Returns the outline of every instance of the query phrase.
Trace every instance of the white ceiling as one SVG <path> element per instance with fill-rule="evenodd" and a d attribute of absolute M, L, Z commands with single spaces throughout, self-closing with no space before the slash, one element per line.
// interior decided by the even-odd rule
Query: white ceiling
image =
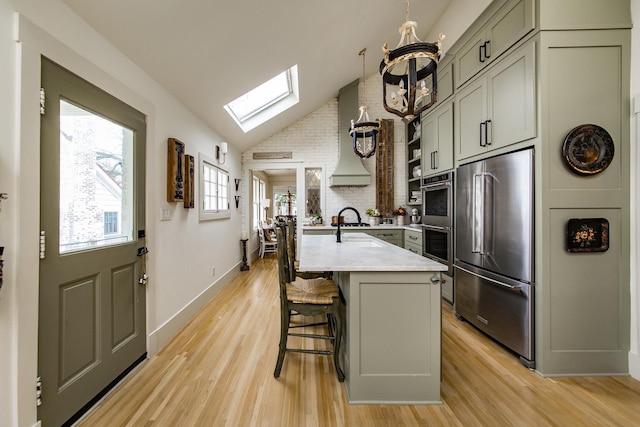
<path fill-rule="evenodd" d="M 399 41 L 398 27 L 406 20 L 406 0 L 171 0 L 61 0 L 189 108 L 224 139 L 242 152 L 310 113 L 337 95 L 341 87 L 362 76 L 362 59 L 357 52 L 366 47 L 366 75 L 378 74 L 382 53 L 381 47 L 385 42 L 394 49 Z M 223 105 L 295 64 L 299 65 L 300 103 L 268 122 L 245 134 L 223 109 Z M 409 18 L 418 23 L 418 36 L 422 39 L 453 0 L 414 0 L 409 7 Z"/>

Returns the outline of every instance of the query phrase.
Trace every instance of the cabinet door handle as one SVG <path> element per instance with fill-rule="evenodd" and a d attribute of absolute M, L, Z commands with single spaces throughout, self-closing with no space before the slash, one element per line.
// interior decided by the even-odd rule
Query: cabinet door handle
<path fill-rule="evenodd" d="M 439 164 L 438 152 L 437 150 L 435 151 L 434 152 L 434 169 L 438 169 L 439 168 Z"/>
<path fill-rule="evenodd" d="M 486 121 L 485 134 L 485 141 L 486 145 L 491 145 L 492 143 L 492 123 L 491 119 Z"/>
<path fill-rule="evenodd" d="M 483 143 L 483 139 L 486 138 L 486 122 L 481 122 L 480 125 L 480 134 L 479 138 L 480 144 L 478 144 L 482 147 L 486 147 L 486 143 Z"/>
<path fill-rule="evenodd" d="M 430 169 L 434 170 L 434 152 L 431 152 L 430 155 Z"/>
<path fill-rule="evenodd" d="M 490 39 L 484 43 L 484 55 L 487 59 L 491 57 Z"/>
<path fill-rule="evenodd" d="M 486 50 L 486 43 L 483 43 L 483 44 L 479 46 L 479 61 L 482 63 L 486 62 L 485 61 L 485 54 L 482 52 Z"/>

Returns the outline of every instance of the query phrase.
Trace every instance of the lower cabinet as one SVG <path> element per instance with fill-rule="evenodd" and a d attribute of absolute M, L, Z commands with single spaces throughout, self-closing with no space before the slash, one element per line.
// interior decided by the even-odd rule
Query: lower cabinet
<path fill-rule="evenodd" d="M 341 345 L 347 394 L 350 404 L 440 404 L 441 364 L 441 305 L 440 272 L 392 271 L 336 271 L 333 278 L 342 290 L 345 301 L 347 323 Z"/>
<path fill-rule="evenodd" d="M 370 235 L 377 238 L 400 247 L 403 247 L 403 229 L 384 229 L 380 230 L 369 230 L 363 231 Z"/>
<path fill-rule="evenodd" d="M 308 229 L 304 229 L 302 234 L 315 235 L 328 235 L 335 234 L 335 230 L 323 229 L 311 229 L 313 230 Z"/>
<path fill-rule="evenodd" d="M 442 298 L 449 302 L 453 304 L 454 300 L 454 283 L 453 278 L 443 273 L 442 272 L 441 277 Z"/>
<path fill-rule="evenodd" d="M 419 255 L 422 255 L 422 230 L 412 230 L 404 229 L 404 248 Z"/>

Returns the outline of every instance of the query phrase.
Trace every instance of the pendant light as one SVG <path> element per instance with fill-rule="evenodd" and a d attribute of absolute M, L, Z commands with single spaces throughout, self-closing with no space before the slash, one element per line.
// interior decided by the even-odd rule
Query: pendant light
<path fill-rule="evenodd" d="M 362 101 L 359 110 L 359 117 L 357 121 L 351 120 L 351 125 L 349 133 L 353 140 L 353 151 L 361 158 L 370 158 L 375 152 L 377 135 L 380 129 L 380 124 L 379 120 L 371 121 L 368 114 L 368 108 Z M 365 56 L 366 48 L 364 48 L 358 53 L 363 59 L 363 98 L 366 98 L 366 84 L 365 61 Z"/>
<path fill-rule="evenodd" d="M 386 42 L 382 47 L 384 57 L 380 64 L 380 72 L 383 82 L 383 103 L 385 110 L 409 121 L 431 106 L 437 101 L 437 66 L 441 53 L 441 44 L 445 36 L 441 33 L 437 43 L 421 42 L 416 35 L 417 23 L 409 20 L 409 0 L 406 0 L 406 22 L 398 29 L 401 36 L 399 44 L 394 50 L 388 50 Z"/>

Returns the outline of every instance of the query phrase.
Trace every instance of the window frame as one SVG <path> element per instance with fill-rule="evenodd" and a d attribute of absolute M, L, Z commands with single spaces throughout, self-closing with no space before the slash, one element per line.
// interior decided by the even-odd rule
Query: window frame
<path fill-rule="evenodd" d="M 231 117 L 242 130 L 246 133 L 292 107 L 299 102 L 298 74 L 298 68 L 296 64 L 245 94 L 225 105 L 224 108 Z M 233 103 L 244 97 L 249 96 L 253 91 L 257 90 L 266 83 L 284 74 L 289 88 L 288 93 L 280 94 L 279 96 L 265 100 L 261 107 L 254 108 L 249 114 L 244 115 L 242 119 L 237 116 L 233 109 Z"/>
<path fill-rule="evenodd" d="M 229 183 L 230 179 L 229 172 L 219 166 L 214 158 L 200 152 L 198 157 L 199 185 L 199 199 L 198 203 L 199 209 L 199 220 L 204 221 L 224 219 L 230 218 L 230 187 Z M 214 181 L 217 187 L 222 186 L 222 191 L 227 193 L 223 195 L 219 194 L 216 197 L 218 201 L 218 206 L 226 203 L 226 208 L 212 209 L 205 209 L 205 199 L 210 196 L 205 194 L 206 187 L 204 170 L 205 166 L 209 167 L 215 170 L 217 175 L 222 174 L 222 185 L 218 180 Z"/>

